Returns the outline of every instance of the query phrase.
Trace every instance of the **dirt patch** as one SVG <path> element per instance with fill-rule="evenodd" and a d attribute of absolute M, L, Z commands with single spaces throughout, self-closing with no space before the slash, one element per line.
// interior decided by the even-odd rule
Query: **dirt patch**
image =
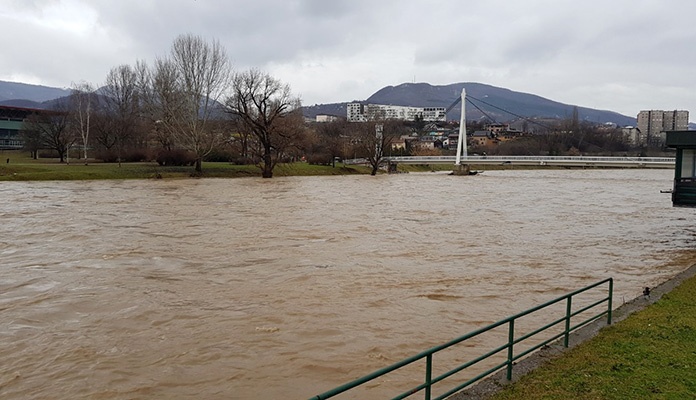
<path fill-rule="evenodd" d="M 503 388 L 550 360 L 560 356 L 567 350 L 563 345 L 563 340 L 559 340 L 539 350 L 516 364 L 513 369 L 513 376 L 511 381 L 506 380 L 506 373 L 504 369 L 466 389 L 449 397 L 448 400 L 486 400 Z M 631 314 L 644 308 L 657 301 L 665 294 L 669 292 L 686 280 L 696 275 L 696 264 L 650 290 L 650 296 L 646 297 L 642 295 L 622 305 L 613 311 L 612 318 L 612 323 L 620 322 Z M 570 334 L 569 349 L 594 337 L 606 324 L 606 319 L 602 318 Z"/>

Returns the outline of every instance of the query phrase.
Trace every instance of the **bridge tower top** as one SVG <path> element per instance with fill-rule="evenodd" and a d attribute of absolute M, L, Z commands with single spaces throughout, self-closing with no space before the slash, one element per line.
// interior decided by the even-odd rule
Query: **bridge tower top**
<path fill-rule="evenodd" d="M 461 156 L 468 157 L 467 150 L 466 125 L 465 108 L 465 102 L 466 92 L 465 88 L 462 88 L 461 97 L 461 111 L 459 132 L 455 165 L 461 165 Z"/>

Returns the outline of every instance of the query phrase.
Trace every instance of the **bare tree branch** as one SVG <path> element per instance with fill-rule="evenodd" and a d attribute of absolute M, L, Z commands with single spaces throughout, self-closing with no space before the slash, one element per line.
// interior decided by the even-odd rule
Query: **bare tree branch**
<path fill-rule="evenodd" d="M 242 130 L 250 132 L 258 140 L 259 157 L 263 160 L 262 169 L 262 176 L 267 179 L 272 177 L 274 168 L 288 148 L 296 144 L 304 132 L 302 115 L 298 111 L 300 107 L 299 99 L 293 97 L 288 85 L 282 83 L 271 76 L 254 69 L 234 75 L 232 87 L 232 95 L 227 98 L 226 104 L 229 112 L 239 120 Z"/>

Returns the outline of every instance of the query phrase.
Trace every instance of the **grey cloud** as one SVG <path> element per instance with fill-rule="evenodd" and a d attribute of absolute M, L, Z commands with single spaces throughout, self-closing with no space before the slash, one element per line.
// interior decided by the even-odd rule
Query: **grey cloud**
<path fill-rule="evenodd" d="M 307 103 L 331 102 L 365 98 L 383 86 L 396 85 L 413 79 L 438 84 L 473 81 L 527 91 L 557 100 L 592 107 L 596 101 L 606 108 L 624 112 L 636 106 L 632 99 L 671 99 L 688 107 L 696 102 L 694 91 L 674 89 L 695 84 L 691 72 L 695 53 L 691 51 L 696 35 L 692 33 L 690 16 L 696 11 L 696 3 L 673 0 L 621 0 L 607 1 L 541 0 L 509 1 L 416 0 L 407 2 L 394 0 L 262 0 L 258 1 L 168 0 L 38 0 L 26 1 L 10 0 L 0 12 L 0 33 L 14 40 L 6 42 L 0 65 L 0 79 L 9 76 L 29 76 L 51 85 L 65 86 L 77 80 L 102 81 L 111 67 L 167 54 L 175 37 L 186 32 L 221 41 L 237 69 L 253 67 L 274 71 L 299 94 L 308 93 Z M 78 18 L 97 18 L 88 33 L 34 24 L 36 18 L 50 19 L 49 10 L 56 6 L 77 4 L 86 12 Z M 32 14 L 35 19 L 21 20 Z"/>

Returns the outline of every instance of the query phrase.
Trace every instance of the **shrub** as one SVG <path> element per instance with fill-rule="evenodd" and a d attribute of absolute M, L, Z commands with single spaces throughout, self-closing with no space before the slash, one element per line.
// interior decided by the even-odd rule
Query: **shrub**
<path fill-rule="evenodd" d="M 232 159 L 230 162 L 235 165 L 251 165 L 256 164 L 259 162 L 258 161 L 250 157 L 239 157 Z"/>
<path fill-rule="evenodd" d="M 123 162 L 141 162 L 150 160 L 150 156 L 147 150 L 143 149 L 135 149 L 131 150 L 125 151 L 121 158 Z"/>
<path fill-rule="evenodd" d="M 184 150 L 163 150 L 158 154 L 156 158 L 156 162 L 161 166 L 193 166 L 196 160 L 196 156 L 192 153 Z"/>
<path fill-rule="evenodd" d="M 58 158 L 59 156 L 57 151 L 53 150 L 43 150 L 38 152 L 38 157 L 41 158 Z"/>
<path fill-rule="evenodd" d="M 204 158 L 204 161 L 211 162 L 232 162 L 236 159 L 236 155 L 231 152 L 223 150 L 214 150 Z"/>
<path fill-rule="evenodd" d="M 100 160 L 101 160 L 106 163 L 113 163 L 118 161 L 118 158 L 117 153 L 115 150 L 107 149 L 103 149 L 98 151 L 94 154 L 94 158 Z"/>
<path fill-rule="evenodd" d="M 306 157 L 307 162 L 312 165 L 332 165 L 332 158 L 330 154 L 326 153 L 313 153 L 315 154 L 311 154 Z"/>

